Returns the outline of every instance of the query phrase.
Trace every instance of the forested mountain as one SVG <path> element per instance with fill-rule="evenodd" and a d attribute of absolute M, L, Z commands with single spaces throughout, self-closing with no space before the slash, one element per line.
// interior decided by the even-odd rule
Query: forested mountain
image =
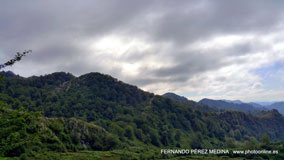
<path fill-rule="evenodd" d="M 238 100 L 237 101 L 221 100 L 216 100 L 204 98 L 205 99 L 200 100 L 198 103 L 202 105 L 207 105 L 207 106 L 215 108 L 221 110 L 231 110 L 247 112 L 254 112 L 264 110 L 268 110 L 263 107 L 256 107 L 256 104 L 246 103 L 244 103 Z"/>
<path fill-rule="evenodd" d="M 256 108 L 263 108 L 265 111 L 265 107 L 262 105 L 254 102 L 250 102 L 249 104 Z"/>
<path fill-rule="evenodd" d="M 229 103 L 238 104 L 240 104 L 245 103 L 239 100 L 222 100 Z"/>
<path fill-rule="evenodd" d="M 265 108 L 272 109 L 277 109 L 283 116 L 284 114 L 284 102 L 276 102 L 272 104 L 264 107 L 267 107 Z"/>
<path fill-rule="evenodd" d="M 181 103 L 169 98 L 152 94 L 118 80 L 108 75 L 97 73 L 91 73 L 76 77 L 69 73 L 60 72 L 42 76 L 36 76 L 25 78 L 6 72 L 1 72 L 0 89 L 1 122 L 0 133 L 1 141 L 0 154 L 6 156 L 18 156 L 24 154 L 32 154 L 41 150 L 54 151 L 101 150 L 121 149 L 132 146 L 195 148 L 233 147 L 255 141 L 260 141 L 265 134 L 273 141 L 284 140 L 284 117 L 275 110 L 262 112 L 255 115 L 234 111 L 215 112 L 207 109 L 195 109 L 201 105 L 194 102 Z"/>
<path fill-rule="evenodd" d="M 219 112 L 219 110 L 213 107 L 210 107 L 206 105 L 200 104 L 192 100 L 190 100 L 185 97 L 178 95 L 174 93 L 169 92 L 162 95 L 162 96 L 171 100 L 176 103 L 187 106 L 188 106 L 192 107 L 190 108 L 197 111 L 206 112 Z"/>
<path fill-rule="evenodd" d="M 0 139 L 1 137 L 0 146 L 0 151 L 3 156 L 19 156 L 24 153 L 31 152 L 53 151 L 64 152 L 68 150 L 75 151 L 84 149 L 107 150 L 114 148 L 118 144 L 118 140 L 104 129 L 103 128 L 92 123 L 88 123 L 82 120 L 73 118 L 50 118 L 44 117 L 39 113 L 26 112 L 22 110 L 12 110 L 5 104 L 1 102 L 0 115 Z"/>
<path fill-rule="evenodd" d="M 166 97 L 181 103 L 188 103 L 189 101 L 186 97 L 180 96 L 174 93 L 170 92 L 163 94 L 162 96 Z"/>

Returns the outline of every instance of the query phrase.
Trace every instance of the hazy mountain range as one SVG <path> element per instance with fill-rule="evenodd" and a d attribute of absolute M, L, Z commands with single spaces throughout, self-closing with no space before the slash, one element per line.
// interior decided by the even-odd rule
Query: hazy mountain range
<path fill-rule="evenodd" d="M 229 100 L 223 99 L 221 100 L 217 100 L 205 98 L 196 103 L 204 106 L 205 105 L 206 105 L 210 107 L 215 108 L 219 110 L 232 110 L 248 112 L 252 112 L 266 110 L 276 109 L 282 114 L 284 114 L 284 102 L 244 102 L 240 100 Z M 189 100 L 186 97 L 180 96 L 174 93 L 172 93 L 168 92 L 170 93 L 166 93 L 162 96 L 170 98 L 176 101 L 183 103 L 192 103 L 195 101 Z"/>

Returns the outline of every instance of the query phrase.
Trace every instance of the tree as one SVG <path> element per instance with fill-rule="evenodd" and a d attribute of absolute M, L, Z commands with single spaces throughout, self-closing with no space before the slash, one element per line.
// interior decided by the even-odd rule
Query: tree
<path fill-rule="evenodd" d="M 267 149 L 271 149 L 270 142 L 270 138 L 268 134 L 266 133 L 262 135 L 261 138 L 261 144 L 262 142 L 261 146 L 262 148 Z"/>
<path fill-rule="evenodd" d="M 227 138 L 226 136 L 225 140 L 226 142 L 226 146 L 230 148 L 235 148 L 236 146 L 235 142 L 233 138 Z"/>
<path fill-rule="evenodd" d="M 32 50 L 28 50 L 21 53 L 19 52 L 17 52 L 13 59 L 10 60 L 3 64 L 0 64 L 0 70 L 3 69 L 8 66 L 11 66 L 16 62 L 21 60 L 23 56 L 25 56 L 27 54 L 32 52 Z"/>
<path fill-rule="evenodd" d="M 125 130 L 125 131 L 124 135 L 129 139 L 133 140 L 133 134 L 134 136 L 133 130 L 131 126 L 127 126 Z"/>
<path fill-rule="evenodd" d="M 245 142 L 245 147 L 244 145 L 245 149 L 253 150 L 251 149 L 257 149 L 258 148 L 258 144 L 256 139 L 254 137 L 250 137 L 250 139 Z"/>
<path fill-rule="evenodd" d="M 265 145 L 269 145 L 270 143 L 270 139 L 268 134 L 266 133 L 262 135 L 261 138 L 261 142 Z"/>
<path fill-rule="evenodd" d="M 191 141 L 190 145 L 192 149 L 201 149 L 202 147 L 202 136 L 200 132 L 199 131 L 196 135 L 195 133 L 191 139 Z"/>

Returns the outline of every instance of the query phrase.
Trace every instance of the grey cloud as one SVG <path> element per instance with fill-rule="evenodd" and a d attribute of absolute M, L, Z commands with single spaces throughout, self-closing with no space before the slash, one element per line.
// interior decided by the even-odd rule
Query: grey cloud
<path fill-rule="evenodd" d="M 155 77 L 157 78 L 151 77 L 146 78 L 148 77 L 142 78 L 144 77 L 142 77 L 138 79 L 134 78 L 136 79 L 131 78 L 133 79 L 129 78 L 128 80 L 125 80 L 129 82 L 129 83 L 141 86 L 146 86 L 151 84 L 160 83 L 173 83 L 178 84 L 180 83 L 185 84 L 186 81 L 187 83 L 188 77 L 186 76 L 173 76 L 171 77 Z"/>
<path fill-rule="evenodd" d="M 110 64 L 99 64 L 99 59 L 89 59 L 90 52 L 83 44 L 91 39 L 95 41 L 107 35 L 114 34 L 145 39 L 155 48 L 142 53 L 135 50 L 130 50 L 117 60 L 123 62 L 134 63 L 144 61 L 150 56 L 158 56 L 162 62 L 165 58 L 169 59 L 169 67 L 153 68 L 142 66 L 139 72 L 139 77 L 134 78 L 124 77 L 126 81 L 142 86 L 161 82 L 175 84 L 185 82 L 195 75 L 218 69 L 232 63 L 243 63 L 243 61 L 229 62 L 223 60 L 227 58 L 244 55 L 262 49 L 263 44 L 256 44 L 252 42 L 246 42 L 234 45 L 226 49 L 206 50 L 185 50 L 185 46 L 193 44 L 197 41 L 203 41 L 215 36 L 234 34 L 243 34 L 250 33 L 258 35 L 266 34 L 279 29 L 279 25 L 283 20 L 284 1 L 280 0 L 267 1 L 263 0 L 218 0 L 214 1 L 208 0 L 181 0 L 177 1 L 167 0 L 160 1 L 156 0 L 125 0 L 121 1 L 115 0 L 91 0 L 81 1 L 73 0 L 59 1 L 55 0 L 43 1 L 36 1 L 30 0 L 15 2 L 7 0 L 0 3 L 0 50 L 3 58 L 11 57 L 17 51 L 32 49 L 34 54 L 24 60 L 32 66 L 45 66 L 46 70 L 36 72 L 43 74 L 54 70 L 71 72 L 78 75 L 93 71 L 105 72 L 123 78 L 121 68 Z M 172 44 L 171 50 L 165 51 L 158 49 L 163 47 L 163 41 Z"/>
<path fill-rule="evenodd" d="M 225 51 L 226 53 L 230 53 L 232 55 L 243 55 L 251 53 L 253 51 L 254 51 L 255 48 L 254 48 L 253 44 L 252 44 L 248 42 L 244 42 L 244 43 L 237 44 L 233 46 L 226 50 Z"/>
<path fill-rule="evenodd" d="M 219 82 L 224 82 L 228 79 L 226 77 L 222 76 L 218 77 L 216 77 L 215 80 Z"/>
<path fill-rule="evenodd" d="M 162 77 L 171 76 L 186 75 L 190 78 L 192 75 L 207 71 L 216 69 L 224 65 L 222 61 L 222 59 L 218 59 L 221 57 L 211 56 L 206 54 L 206 55 L 199 53 L 192 53 L 186 54 L 188 53 L 184 53 L 179 55 L 174 55 L 174 58 L 176 62 L 174 66 L 170 67 L 166 67 L 159 69 L 154 72 L 156 76 Z"/>
<path fill-rule="evenodd" d="M 86 1 L 83 3 L 76 1 L 71 2 L 55 1 L 35 1 L 16 2 L 16 4 L 10 1 L 4 1 L 0 7 L 0 29 L 0 39 L 1 43 L 0 47 L 5 55 L 4 57 L 9 57 L 17 51 L 20 51 L 24 49 L 33 49 L 34 53 L 29 60 L 33 62 L 35 66 L 40 65 L 58 66 L 58 69 L 74 69 L 74 72 L 78 72 L 78 68 L 82 68 L 80 75 L 85 72 L 83 68 L 88 72 L 91 66 L 85 66 L 84 63 L 85 59 L 78 63 L 73 63 L 74 67 L 69 66 L 65 68 L 59 64 L 63 62 L 72 62 L 74 58 L 78 57 L 83 58 L 79 55 L 85 54 L 88 52 L 80 43 L 91 38 L 99 37 L 113 32 L 118 28 L 124 25 L 136 15 L 144 8 L 145 4 L 139 1 L 135 2 L 131 1 L 124 1 L 124 3 L 120 3 L 116 1 Z M 98 67 L 91 67 L 95 69 L 101 69 Z M 83 66 L 78 67 L 79 64 Z"/>
<path fill-rule="evenodd" d="M 254 32 L 259 33 L 263 33 L 268 32 L 275 28 L 280 23 L 283 16 L 282 9 L 283 11 L 283 1 L 273 1 L 273 3 L 264 0 L 258 1 L 247 1 L 243 0 L 239 1 L 229 0 L 219 0 L 215 1 L 200 1 L 201 5 L 205 6 L 194 10 L 193 4 L 183 5 L 184 9 L 178 10 L 173 9 L 169 11 L 163 16 L 158 19 L 154 26 L 152 33 L 156 39 L 164 41 L 166 40 L 178 43 L 188 43 L 200 39 L 205 39 L 211 36 L 223 34 L 234 34 Z"/>
<path fill-rule="evenodd" d="M 225 58 L 229 57 L 233 58 L 246 55 L 250 55 L 255 53 L 259 51 L 265 51 L 268 47 L 269 49 L 269 45 L 261 43 L 256 39 L 252 39 L 250 40 L 245 40 L 238 42 L 237 42 L 232 45 L 227 46 L 218 48 L 218 46 L 212 47 L 214 48 L 205 49 L 201 49 L 198 51 L 206 52 L 207 54 L 207 55 L 211 53 L 215 55 L 214 56 L 221 58 Z"/>

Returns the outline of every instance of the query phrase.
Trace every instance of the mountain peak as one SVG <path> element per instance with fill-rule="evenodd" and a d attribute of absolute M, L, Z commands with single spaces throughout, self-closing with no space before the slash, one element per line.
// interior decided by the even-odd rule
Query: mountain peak
<path fill-rule="evenodd" d="M 186 97 L 178 95 L 172 92 L 168 92 L 164 94 L 161 96 L 165 97 L 178 101 L 188 101 L 188 99 Z"/>
<path fill-rule="evenodd" d="M 223 101 L 236 104 L 240 104 L 245 103 L 240 100 L 221 100 Z"/>
<path fill-rule="evenodd" d="M 161 96 L 171 99 L 171 100 L 185 105 L 189 105 L 193 106 L 197 103 L 194 101 L 190 100 L 183 96 L 181 96 L 171 92 L 168 92 L 164 94 Z"/>
<path fill-rule="evenodd" d="M 100 73 L 98 72 L 92 72 L 85 74 L 78 77 L 79 79 L 84 80 L 88 80 L 86 81 L 91 80 L 96 80 L 94 79 L 99 80 L 106 80 L 115 82 L 119 82 L 119 80 L 109 75 Z"/>
<path fill-rule="evenodd" d="M 13 77 L 18 76 L 11 71 L 2 71 L 1 70 L 0 75 L 7 77 Z"/>

